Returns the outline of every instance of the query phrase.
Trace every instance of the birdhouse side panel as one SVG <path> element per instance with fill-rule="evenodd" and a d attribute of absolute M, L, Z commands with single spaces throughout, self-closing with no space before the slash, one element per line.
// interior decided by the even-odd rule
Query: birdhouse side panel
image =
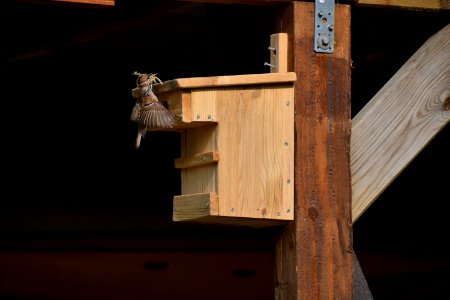
<path fill-rule="evenodd" d="M 218 140 L 218 147 L 220 154 L 220 162 L 218 166 L 218 176 L 219 216 L 258 218 L 285 219 L 293 219 L 294 128 L 293 89 L 291 84 L 278 84 L 276 85 L 261 85 L 245 87 L 217 89 L 217 117 L 219 121 Z"/>

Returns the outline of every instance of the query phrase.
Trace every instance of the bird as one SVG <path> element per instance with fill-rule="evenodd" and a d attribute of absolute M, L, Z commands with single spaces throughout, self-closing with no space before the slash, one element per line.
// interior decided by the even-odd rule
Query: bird
<path fill-rule="evenodd" d="M 172 128 L 181 121 L 182 118 L 172 113 L 161 103 L 153 92 L 152 88 L 154 83 L 163 83 L 155 74 L 151 74 L 134 72 L 133 75 L 139 76 L 136 81 L 137 87 L 132 91 L 133 96 L 137 98 L 137 100 L 132 110 L 131 117 L 131 121 L 138 123 L 138 131 L 135 145 L 136 149 L 140 147 L 141 139 L 145 137 L 146 131 L 152 131 L 161 129 Z M 138 91 L 135 94 L 134 91 Z"/>

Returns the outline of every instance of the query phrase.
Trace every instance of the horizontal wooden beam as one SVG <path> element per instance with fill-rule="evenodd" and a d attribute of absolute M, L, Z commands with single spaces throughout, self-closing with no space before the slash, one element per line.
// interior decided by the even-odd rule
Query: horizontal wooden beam
<path fill-rule="evenodd" d="M 205 165 L 217 163 L 219 160 L 219 153 L 217 152 L 209 152 L 207 153 L 197 154 L 193 156 L 187 157 L 177 158 L 175 161 L 175 168 L 181 169 L 188 168 L 196 167 Z"/>
<path fill-rule="evenodd" d="M 252 74 L 238 75 L 220 76 L 202 77 L 182 78 L 166 81 L 162 84 L 157 84 L 153 85 L 155 93 L 159 93 L 177 90 L 181 89 L 194 88 L 216 87 L 223 86 L 233 86 L 257 84 L 257 85 L 264 84 L 287 83 L 291 83 L 296 81 L 297 77 L 295 72 L 287 72 L 285 73 L 272 73 Z"/>
<path fill-rule="evenodd" d="M 116 2 L 116 0 L 14 0 L 17 2 L 31 3 L 38 4 L 46 4 L 67 5 L 72 5 L 86 7 L 110 7 L 115 6 Z"/>
<path fill-rule="evenodd" d="M 287 3 L 292 1 L 290 0 L 177 0 L 179 1 L 183 1 L 194 2 L 203 3 L 224 4 L 235 4 L 256 5 L 263 5 L 268 6 L 273 5 L 277 5 L 281 3 Z"/>
<path fill-rule="evenodd" d="M 399 7 L 404 8 L 425 9 L 430 9 L 434 10 L 445 9 L 450 9 L 450 0 L 360 0 L 356 3 L 359 5 L 375 6 L 386 7 Z"/>
<path fill-rule="evenodd" d="M 185 1 L 194 2 L 205 3 L 226 4 L 239 4 L 250 5 L 271 6 L 275 6 L 281 4 L 285 4 L 291 2 L 296 2 L 296 0 L 175 0 L 178 1 Z M 345 3 L 350 4 L 355 3 L 359 0 L 342 0 L 338 2 L 345 4 Z M 300 2 L 314 2 L 314 0 L 303 0 Z"/>
<path fill-rule="evenodd" d="M 54 2 L 62 2 L 69 3 L 86 4 L 95 5 L 110 6 L 114 6 L 115 4 L 115 0 L 51 0 Z"/>
<path fill-rule="evenodd" d="M 450 62 L 450 23 L 426 41 L 416 52 L 352 120 L 351 153 L 352 195 L 352 217 L 354 223 L 360 216 L 372 203 L 450 120 L 450 90 L 449 86 Z"/>

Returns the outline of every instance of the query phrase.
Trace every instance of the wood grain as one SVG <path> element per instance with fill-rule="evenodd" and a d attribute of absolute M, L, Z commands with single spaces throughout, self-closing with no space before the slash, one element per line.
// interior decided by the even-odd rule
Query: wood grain
<path fill-rule="evenodd" d="M 352 196 L 353 208 L 352 206 L 353 223 L 357 220 L 360 216 L 387 187 L 450 120 L 450 111 L 445 109 L 445 104 L 450 97 L 450 24 L 427 40 L 415 53 L 353 119 L 351 145 Z"/>
<path fill-rule="evenodd" d="M 173 208 L 173 221 L 191 220 L 202 217 L 207 216 L 218 215 L 218 198 L 217 194 L 213 193 L 198 193 L 196 194 L 182 195 L 174 197 Z"/>
<path fill-rule="evenodd" d="M 102 6 L 114 6 L 115 4 L 115 0 L 49 0 L 48 2 L 62 3 L 66 3 L 83 4 Z"/>
<path fill-rule="evenodd" d="M 217 165 L 205 165 L 200 167 L 184 169 L 181 170 L 181 180 L 182 186 L 181 191 L 183 195 L 198 193 L 213 192 L 217 193 L 218 189 L 217 184 Z M 181 135 L 181 153 L 182 157 L 187 157 L 194 156 L 198 154 L 217 151 L 217 135 L 216 126 L 207 126 L 205 127 L 186 129 Z"/>
<path fill-rule="evenodd" d="M 206 153 L 198 154 L 192 156 L 179 158 L 175 160 L 175 168 L 181 168 L 179 169 L 196 167 L 205 165 L 217 163 L 219 160 L 219 153 L 217 152 L 210 152 Z"/>
<path fill-rule="evenodd" d="M 276 257 L 276 299 L 352 299 L 352 234 L 351 211 L 350 150 L 351 113 L 350 108 L 350 17 L 350 6 L 337 4 L 335 11 L 335 50 L 333 54 L 319 54 L 314 52 L 314 3 L 294 2 L 279 13 L 276 31 L 289 33 L 289 70 L 296 72 L 299 79 L 295 85 L 295 130 L 296 136 L 295 159 L 295 221 L 285 229 L 277 242 Z"/>
<path fill-rule="evenodd" d="M 251 86 L 232 89 L 222 88 L 217 91 L 218 137 L 218 150 L 220 154 L 220 161 L 218 167 L 219 185 L 218 193 L 221 199 L 219 210 L 221 216 L 233 216 L 274 219 L 293 219 L 294 133 L 294 124 L 293 89 L 292 84 L 274 84 L 261 86 Z"/>
<path fill-rule="evenodd" d="M 182 78 L 166 81 L 161 84 L 156 84 L 152 86 L 155 91 L 155 94 L 175 90 L 193 88 L 199 88 L 227 86 L 252 85 L 257 85 L 278 83 L 293 82 L 297 79 L 295 72 L 289 72 L 287 73 L 273 73 L 251 74 L 240 75 L 220 76 L 202 77 Z"/>
<path fill-rule="evenodd" d="M 394 7 L 415 8 L 424 9 L 431 9 L 435 10 L 444 9 L 450 9 L 450 1 L 446 0 L 359 0 L 357 5 L 366 5 L 375 6 Z"/>
<path fill-rule="evenodd" d="M 270 50 L 270 64 L 276 66 L 271 68 L 271 73 L 284 73 L 288 71 L 287 67 L 288 49 L 288 37 L 286 33 L 279 33 L 270 35 L 270 47 L 276 50 Z"/>

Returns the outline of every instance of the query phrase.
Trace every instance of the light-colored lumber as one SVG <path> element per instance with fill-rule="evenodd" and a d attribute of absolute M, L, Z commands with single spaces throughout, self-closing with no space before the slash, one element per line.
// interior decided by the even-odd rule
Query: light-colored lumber
<path fill-rule="evenodd" d="M 198 88 L 227 86 L 254 85 L 294 82 L 296 79 L 296 72 L 288 72 L 286 73 L 272 73 L 252 74 L 221 76 L 202 77 L 182 78 L 167 81 L 162 84 L 157 84 L 153 85 L 154 93 L 159 93 L 182 89 L 193 88 Z"/>
<path fill-rule="evenodd" d="M 285 33 L 279 33 L 270 35 L 270 64 L 274 66 L 270 68 L 271 73 L 283 73 L 287 72 L 288 44 L 288 35 Z"/>
<path fill-rule="evenodd" d="M 426 41 L 416 52 L 352 120 L 351 155 L 352 189 L 352 217 L 354 223 L 360 216 L 387 187 L 450 120 L 450 112 L 448 104 L 450 97 L 450 23 Z"/>
<path fill-rule="evenodd" d="M 359 0 L 357 5 L 366 5 L 377 6 L 394 7 L 413 8 L 422 9 L 431 9 L 435 10 L 444 9 L 450 9 L 450 0 Z"/>
<path fill-rule="evenodd" d="M 209 152 L 207 153 L 197 154 L 189 157 L 185 157 L 179 158 L 175 160 L 175 168 L 179 168 L 180 169 L 196 167 L 211 164 L 217 163 L 219 160 L 219 153 L 217 152 Z"/>
<path fill-rule="evenodd" d="M 208 126 L 204 127 L 187 129 L 181 133 L 181 156 L 186 157 L 193 156 L 200 153 L 215 152 L 219 152 L 216 148 L 217 142 L 217 132 L 215 126 Z M 181 191 L 183 195 L 196 193 L 211 192 L 217 192 L 217 164 L 213 165 L 206 165 L 196 168 L 181 169 L 181 182 L 182 186 Z"/>
<path fill-rule="evenodd" d="M 173 220 L 176 221 L 189 220 L 207 216 L 216 215 L 218 214 L 218 198 L 217 194 L 213 193 L 198 193 L 196 194 L 182 195 L 174 197 L 173 206 Z"/>
<path fill-rule="evenodd" d="M 293 187 L 294 169 L 294 118 L 293 89 L 291 84 L 273 84 L 269 86 L 250 86 L 243 89 L 234 89 L 225 88 L 217 90 L 217 117 L 218 125 L 217 148 L 220 153 L 220 161 L 218 165 L 218 193 L 222 200 L 219 209 L 221 216 L 233 216 L 276 219 L 293 219 L 293 201 L 294 191 Z"/>
<path fill-rule="evenodd" d="M 65 3 L 84 4 L 92 5 L 109 6 L 114 6 L 115 4 L 115 0 L 51 0 L 51 2 L 60 3 Z"/>

